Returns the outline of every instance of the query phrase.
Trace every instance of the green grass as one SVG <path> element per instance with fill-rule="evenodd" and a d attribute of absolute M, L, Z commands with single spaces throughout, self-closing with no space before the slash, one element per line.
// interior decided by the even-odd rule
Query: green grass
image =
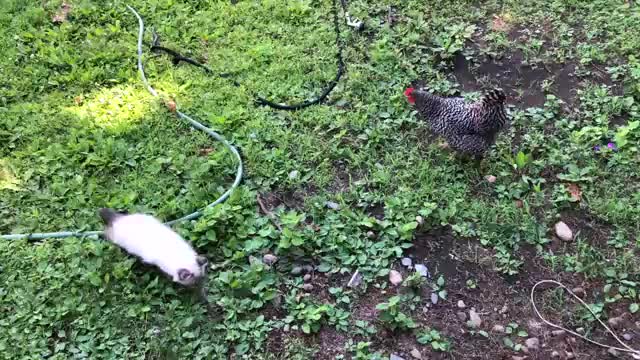
<path fill-rule="evenodd" d="M 607 292 L 592 300 L 608 309 L 638 303 L 638 245 L 640 209 L 640 58 L 640 10 L 621 1 L 553 1 L 543 7 L 517 1 L 451 1 L 435 4 L 413 1 L 350 2 L 350 12 L 368 22 L 362 35 L 343 26 L 347 72 L 326 103 L 296 112 L 283 112 L 253 105 L 256 93 L 278 102 L 294 103 L 313 98 L 335 75 L 335 44 L 330 1 L 240 1 L 235 6 L 226 1 L 134 1 L 128 2 L 142 15 L 148 28 L 156 28 L 164 45 L 205 60 L 214 71 L 231 73 L 241 86 L 186 65 L 174 66 L 166 56 L 145 55 L 146 73 L 154 87 L 177 101 L 185 112 L 210 125 L 240 149 L 247 166 L 243 184 L 226 203 L 207 211 L 204 217 L 177 229 L 214 263 L 229 263 L 208 277 L 209 299 L 223 308 L 220 320 L 210 322 L 197 298 L 103 241 L 75 239 L 0 242 L 0 353 L 7 358 L 226 358 L 232 354 L 249 358 L 309 358 L 312 350 L 324 351 L 310 334 L 332 328 L 350 338 L 344 351 L 355 358 L 370 358 L 391 351 L 378 343 L 374 334 L 389 326 L 379 318 L 368 333 L 351 317 L 355 302 L 367 296 L 344 286 L 356 268 L 364 275 L 364 288 L 385 290 L 388 269 L 412 242 L 415 233 L 449 225 L 456 236 L 472 238 L 496 254 L 496 272 L 513 275 L 523 272 L 523 247 L 533 246 L 552 271 L 571 273 L 603 286 Z M 236 165 L 223 146 L 178 120 L 141 85 L 136 68 L 137 21 L 122 2 L 74 1 L 68 21 L 56 26 L 50 19 L 62 1 L 6 1 L 0 10 L 0 234 L 100 228 L 95 209 L 106 206 L 150 213 L 168 221 L 211 203 L 232 183 Z M 551 89 L 542 108 L 512 107 L 513 127 L 502 136 L 486 161 L 484 173 L 498 176 L 495 185 L 489 184 L 473 169 L 453 159 L 425 138 L 425 126 L 417 120 L 401 94 L 411 81 L 419 78 L 444 94 L 462 88 L 450 74 L 454 54 L 507 56 L 518 48 L 528 63 L 572 63 L 581 83 L 571 90 L 578 100 L 570 104 Z M 604 229 L 604 240 L 585 230 L 559 249 L 550 250 L 551 229 L 561 214 L 589 218 Z M 435 349 L 455 351 L 457 344 L 432 325 L 419 323 L 419 302 L 429 302 L 429 296 L 406 301 L 401 324 L 415 322 L 421 342 Z M 332 281 L 329 297 L 304 296 L 301 278 L 290 274 L 292 265 L 311 262 Z M 258 209 L 257 194 L 275 193 L 291 199 L 273 211 L 285 230 L 281 233 Z M 496 13 L 527 38 L 527 42 L 490 27 Z M 282 354 L 265 354 L 269 335 L 283 333 Z M 275 252 L 281 259 L 273 270 L 248 260 Z M 594 153 L 592 146 L 615 140 L 620 150 Z M 565 188 L 570 183 L 579 185 L 583 198 L 575 202 Z M 368 210 L 383 204 L 385 220 L 375 221 Z M 387 20 L 391 5 L 396 18 L 392 27 Z M 338 202 L 340 210 L 328 209 L 326 201 Z M 612 80 L 597 76 L 598 68 Z"/>

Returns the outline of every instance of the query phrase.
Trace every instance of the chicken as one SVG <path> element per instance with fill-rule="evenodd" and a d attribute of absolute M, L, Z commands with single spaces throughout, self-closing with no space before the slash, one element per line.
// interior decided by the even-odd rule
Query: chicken
<path fill-rule="evenodd" d="M 509 121 L 505 109 L 506 94 L 501 90 L 495 89 L 488 92 L 478 101 L 474 103 L 468 103 L 462 98 L 456 97 L 448 98 L 437 96 L 425 90 L 420 90 L 409 87 L 404 93 L 409 103 L 414 105 L 419 115 L 427 121 L 432 131 L 446 140 L 451 148 L 463 154 L 471 156 L 478 160 L 482 159 L 486 151 L 494 144 L 499 132 L 506 127 Z"/>

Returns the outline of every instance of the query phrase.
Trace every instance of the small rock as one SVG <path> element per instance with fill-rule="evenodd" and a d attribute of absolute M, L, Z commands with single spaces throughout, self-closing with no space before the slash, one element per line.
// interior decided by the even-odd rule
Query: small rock
<path fill-rule="evenodd" d="M 466 306 L 463 300 L 459 300 L 457 303 L 457 307 L 461 309 L 464 309 Z"/>
<path fill-rule="evenodd" d="M 467 317 L 465 312 L 459 311 L 461 312 L 457 312 L 457 314 L 458 318 L 462 321 L 466 321 Z"/>
<path fill-rule="evenodd" d="M 426 314 L 427 312 L 428 314 L 429 308 L 428 303 L 427 305 L 422 308 L 422 312 Z"/>
<path fill-rule="evenodd" d="M 313 290 L 314 288 L 312 284 L 307 283 L 303 285 L 303 290 L 307 292 L 309 292 Z"/>
<path fill-rule="evenodd" d="M 506 304 L 499 310 L 499 314 L 505 314 L 508 310 L 508 306 Z"/>
<path fill-rule="evenodd" d="M 329 201 L 328 200 L 325 204 L 329 209 L 336 210 L 340 210 L 340 205 L 337 203 Z"/>
<path fill-rule="evenodd" d="M 363 277 L 362 276 L 357 269 L 356 271 L 351 278 L 347 285 L 347 286 L 351 288 L 355 288 L 359 286 L 362 282 Z"/>
<path fill-rule="evenodd" d="M 403 280 L 402 276 L 399 272 L 395 270 L 391 270 L 389 273 L 389 280 L 392 285 L 397 286 L 401 284 Z"/>
<path fill-rule="evenodd" d="M 406 257 L 401 259 L 401 264 L 404 266 L 408 268 L 410 268 L 412 265 L 412 260 L 410 258 Z"/>
<path fill-rule="evenodd" d="M 551 357 L 554 358 L 558 358 L 560 357 L 560 353 L 559 352 L 554 350 L 551 354 Z"/>
<path fill-rule="evenodd" d="M 610 318 L 607 322 L 610 326 L 614 328 L 618 328 L 623 322 L 624 321 L 622 317 L 612 317 L 614 318 Z"/>
<path fill-rule="evenodd" d="M 574 294 L 581 298 L 583 298 L 587 295 L 586 294 L 585 290 L 581 287 L 576 287 L 571 290 Z"/>
<path fill-rule="evenodd" d="M 290 178 L 288 179 L 294 180 L 299 177 L 299 172 L 296 170 L 294 170 L 290 172 L 288 176 Z"/>
<path fill-rule="evenodd" d="M 580 327 L 576 329 L 576 332 L 580 334 L 584 334 L 585 332 L 585 331 L 584 327 Z"/>
<path fill-rule="evenodd" d="M 490 183 L 495 183 L 497 179 L 496 176 L 490 175 L 486 175 L 488 176 L 485 176 L 486 181 Z"/>
<path fill-rule="evenodd" d="M 514 355 L 510 358 L 513 360 L 525 360 L 528 358 L 525 356 L 518 356 Z"/>
<path fill-rule="evenodd" d="M 419 226 L 425 225 L 424 224 L 424 218 L 422 216 L 418 215 L 415 219 Z"/>
<path fill-rule="evenodd" d="M 575 358 L 575 354 L 572 352 L 568 352 L 568 350 L 565 354 L 567 359 L 571 359 Z"/>
<path fill-rule="evenodd" d="M 613 348 L 609 348 L 608 351 L 607 351 L 610 356 L 616 358 L 620 357 L 620 351 L 617 350 Z"/>
<path fill-rule="evenodd" d="M 390 356 L 389 360 L 406 360 L 398 355 L 392 353 Z"/>
<path fill-rule="evenodd" d="M 372 231 L 368 231 L 366 234 L 366 236 L 370 239 L 372 239 L 376 238 L 376 234 Z"/>
<path fill-rule="evenodd" d="M 540 343 L 538 338 L 536 337 L 530 337 L 532 338 L 528 338 L 525 342 L 525 346 L 530 350 L 537 350 L 539 347 Z"/>
<path fill-rule="evenodd" d="M 497 324 L 493 326 L 492 331 L 496 333 L 504 333 L 505 331 L 505 327 L 501 325 Z"/>
<path fill-rule="evenodd" d="M 293 275 L 300 275 L 302 272 L 303 271 L 301 266 L 296 266 L 292 268 L 291 273 Z"/>
<path fill-rule="evenodd" d="M 420 351 L 414 348 L 414 349 L 411 350 L 410 354 L 411 354 L 413 358 L 418 359 L 422 359 L 422 355 L 421 355 Z"/>
<path fill-rule="evenodd" d="M 434 292 L 432 292 L 431 295 L 431 301 L 435 306 L 438 302 L 438 298 L 439 300 L 438 294 Z"/>
<path fill-rule="evenodd" d="M 551 332 L 552 336 L 556 337 L 560 337 L 566 335 L 566 331 L 564 330 L 554 330 Z"/>
<path fill-rule="evenodd" d="M 532 319 L 527 322 L 528 329 L 530 333 L 537 335 L 542 333 L 543 329 L 543 323 L 537 321 L 533 319 Z"/>
<path fill-rule="evenodd" d="M 275 264 L 278 260 L 278 257 L 272 254 L 265 254 L 263 257 L 263 263 L 267 265 L 271 265 Z"/>
<path fill-rule="evenodd" d="M 290 326 L 291 325 L 287 324 L 283 327 L 283 331 L 285 332 L 289 332 L 290 330 Z"/>
<path fill-rule="evenodd" d="M 312 273 L 314 271 L 314 267 L 311 265 L 304 265 L 303 267 L 302 265 L 302 270 L 306 273 Z"/>
<path fill-rule="evenodd" d="M 426 277 L 430 277 L 429 274 L 430 276 L 428 269 L 425 265 L 421 264 L 416 264 L 415 267 L 415 271 L 419 273 L 421 276 Z"/>
<path fill-rule="evenodd" d="M 479 315 L 475 310 L 476 309 L 471 309 L 469 312 L 469 320 L 468 324 L 473 328 L 478 328 L 482 325 L 482 321 Z"/>
<path fill-rule="evenodd" d="M 565 241 L 569 241 L 573 240 L 573 234 L 572 230 L 563 222 L 561 221 L 555 224 L 555 230 L 556 234 L 560 239 Z"/>
<path fill-rule="evenodd" d="M 625 333 L 621 336 L 627 341 L 631 341 L 633 338 L 633 336 L 632 335 L 628 333 Z"/>
<path fill-rule="evenodd" d="M 304 282 L 308 282 L 311 281 L 312 276 L 310 275 L 312 274 L 305 274 L 303 278 Z"/>

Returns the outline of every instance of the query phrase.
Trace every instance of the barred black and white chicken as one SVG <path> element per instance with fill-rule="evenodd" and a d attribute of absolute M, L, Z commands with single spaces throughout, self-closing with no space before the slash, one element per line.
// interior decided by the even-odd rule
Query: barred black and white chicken
<path fill-rule="evenodd" d="M 445 139 L 451 148 L 463 154 L 474 157 L 477 161 L 481 160 L 488 149 L 495 143 L 498 133 L 505 128 L 509 120 L 505 110 L 506 94 L 501 90 L 495 89 L 488 92 L 478 102 L 470 103 L 459 97 L 441 97 L 424 90 L 415 89 L 410 87 L 404 93 L 409 103 L 413 104 L 421 117 L 428 122 L 432 131 Z"/>

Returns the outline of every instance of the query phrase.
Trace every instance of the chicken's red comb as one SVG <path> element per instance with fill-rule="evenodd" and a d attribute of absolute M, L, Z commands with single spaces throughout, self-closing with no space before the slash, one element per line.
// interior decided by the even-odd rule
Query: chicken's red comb
<path fill-rule="evenodd" d="M 408 88 L 404 91 L 404 95 L 407 97 L 411 96 L 413 91 L 414 91 L 414 88 L 410 87 Z"/>

